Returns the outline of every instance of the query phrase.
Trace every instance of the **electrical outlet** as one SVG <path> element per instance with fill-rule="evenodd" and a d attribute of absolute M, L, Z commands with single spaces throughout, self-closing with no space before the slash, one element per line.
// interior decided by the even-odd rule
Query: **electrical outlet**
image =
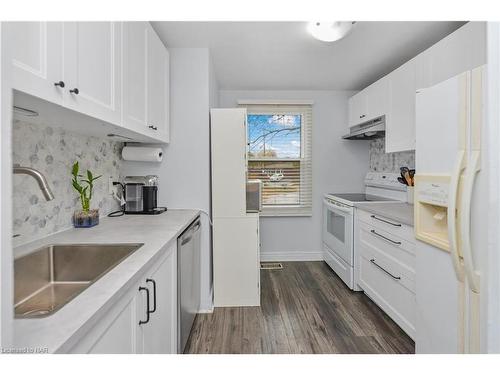
<path fill-rule="evenodd" d="M 116 180 L 112 177 L 114 176 L 109 176 L 108 179 L 108 193 L 112 196 L 115 190 L 115 187 L 113 185 L 113 181 Z"/>

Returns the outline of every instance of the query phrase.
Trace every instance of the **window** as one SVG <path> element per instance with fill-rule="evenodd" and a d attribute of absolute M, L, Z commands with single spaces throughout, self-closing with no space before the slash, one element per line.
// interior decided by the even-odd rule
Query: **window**
<path fill-rule="evenodd" d="M 306 216 L 312 214 L 311 198 L 312 194 L 311 142 L 312 124 L 311 105 L 247 105 L 248 153 L 248 179 L 258 179 L 262 181 L 262 198 L 263 210 L 262 215 L 269 216 Z"/>

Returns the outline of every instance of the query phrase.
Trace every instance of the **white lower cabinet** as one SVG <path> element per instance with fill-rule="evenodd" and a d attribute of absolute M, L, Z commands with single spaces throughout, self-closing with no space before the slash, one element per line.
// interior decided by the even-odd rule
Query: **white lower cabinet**
<path fill-rule="evenodd" d="M 138 283 L 134 284 L 92 328 L 89 332 L 72 347 L 69 353 L 114 354 L 144 353 L 149 354 L 157 353 L 168 354 L 177 354 L 177 248 L 175 244 L 168 248 L 154 265 L 142 275 Z"/>
<path fill-rule="evenodd" d="M 357 259 L 358 265 L 357 282 L 361 289 L 413 339 L 415 338 L 416 303 L 415 294 L 415 240 L 408 235 L 413 228 L 379 215 L 375 215 L 362 211 L 358 210 L 356 228 Z"/>
<path fill-rule="evenodd" d="M 149 314 L 149 322 L 139 325 L 139 339 L 142 353 L 150 354 L 177 353 L 177 253 L 176 248 L 170 251 L 168 256 L 155 265 L 145 277 L 144 281 L 141 286 L 147 288 L 141 295 L 142 303 L 138 303 L 138 311 L 139 317 L 143 316 L 147 319 L 147 301 L 146 292 L 150 292 L 150 298 L 149 311 L 154 311 Z"/>
<path fill-rule="evenodd" d="M 259 214 L 248 214 L 248 217 L 228 218 L 214 218 L 213 225 L 214 273 L 214 307 L 255 306 L 260 306 L 260 264 L 259 241 Z"/>

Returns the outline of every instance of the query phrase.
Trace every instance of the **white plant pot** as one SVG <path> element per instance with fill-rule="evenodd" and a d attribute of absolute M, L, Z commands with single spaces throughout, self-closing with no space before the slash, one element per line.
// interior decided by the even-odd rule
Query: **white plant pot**
<path fill-rule="evenodd" d="M 412 186 L 407 186 L 407 201 L 409 204 L 413 204 L 414 202 L 414 187 Z"/>

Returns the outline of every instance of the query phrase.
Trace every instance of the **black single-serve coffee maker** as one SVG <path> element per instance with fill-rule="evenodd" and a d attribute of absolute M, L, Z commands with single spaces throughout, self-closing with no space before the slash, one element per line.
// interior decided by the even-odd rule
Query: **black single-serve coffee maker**
<path fill-rule="evenodd" d="M 151 215 L 158 214 L 165 212 L 168 208 L 164 207 L 158 207 L 157 203 L 158 189 L 158 176 L 152 175 L 146 176 L 126 176 L 124 180 L 123 191 L 125 203 L 125 207 L 124 214 L 149 214 Z"/>

